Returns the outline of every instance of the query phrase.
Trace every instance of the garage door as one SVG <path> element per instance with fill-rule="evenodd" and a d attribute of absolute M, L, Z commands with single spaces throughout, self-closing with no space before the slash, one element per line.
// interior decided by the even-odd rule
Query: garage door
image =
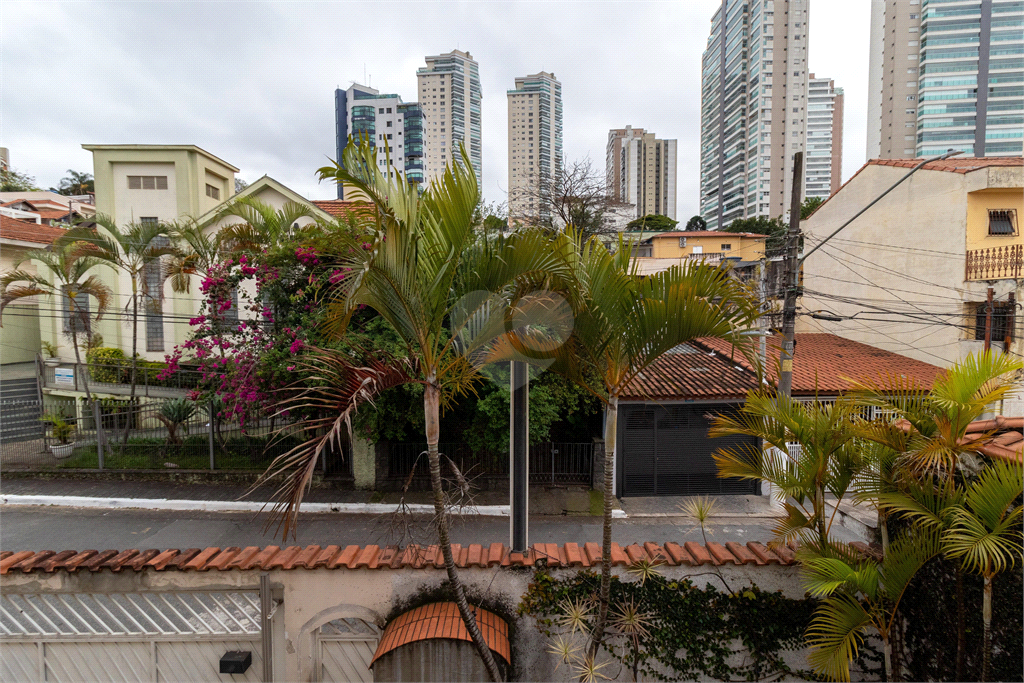
<path fill-rule="evenodd" d="M 316 680 L 322 683 L 372 683 L 374 676 L 370 665 L 380 637 L 380 629 L 375 625 L 358 618 L 347 618 L 335 620 L 321 626 L 317 634 L 315 645 L 318 661 L 315 667 L 318 675 Z"/>
<path fill-rule="evenodd" d="M 710 423 L 705 414 L 735 410 L 731 406 L 687 405 L 674 406 L 629 405 L 620 407 L 619 466 L 621 496 L 686 495 L 735 495 L 759 493 L 759 482 L 717 477 L 717 469 L 712 456 L 717 449 L 747 443 L 756 445 L 758 440 L 747 437 L 726 437 L 711 440 L 707 436 Z"/>

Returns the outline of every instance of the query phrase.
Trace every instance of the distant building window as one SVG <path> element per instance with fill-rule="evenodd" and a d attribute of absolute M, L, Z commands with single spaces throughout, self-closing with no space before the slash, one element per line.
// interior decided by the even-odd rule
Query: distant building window
<path fill-rule="evenodd" d="M 140 217 L 138 221 L 142 224 L 155 224 L 159 222 L 158 217 Z"/>
<path fill-rule="evenodd" d="M 127 176 L 128 180 L 128 189 L 145 189 L 167 190 L 167 176 Z"/>
<path fill-rule="evenodd" d="M 685 248 L 687 239 L 686 237 L 679 237 L 679 248 Z"/>
<path fill-rule="evenodd" d="M 1011 235 L 1016 234 L 1015 215 L 1015 211 L 1011 209 L 1009 210 L 988 210 L 989 222 L 988 235 Z"/>
<path fill-rule="evenodd" d="M 89 294 L 82 292 L 76 292 L 73 301 L 70 295 L 72 287 L 64 286 L 62 299 L 63 319 L 63 329 L 64 333 L 70 334 L 73 326 L 76 333 L 85 333 L 90 322 L 89 313 Z"/>
<path fill-rule="evenodd" d="M 218 200 L 220 199 L 220 189 L 210 184 L 206 184 L 206 195 L 211 198 Z"/>
<path fill-rule="evenodd" d="M 723 252 L 732 250 L 731 249 L 731 244 L 721 244 L 721 249 L 719 249 Z"/>

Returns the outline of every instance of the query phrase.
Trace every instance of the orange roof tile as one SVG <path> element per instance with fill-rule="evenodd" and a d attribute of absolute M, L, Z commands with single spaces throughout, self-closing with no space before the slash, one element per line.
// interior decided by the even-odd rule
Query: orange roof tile
<path fill-rule="evenodd" d="M 44 245 L 50 244 L 65 233 L 64 229 L 42 224 L 31 223 L 0 214 L 0 238 L 21 241 L 32 242 Z"/>
<path fill-rule="evenodd" d="M 266 547 L 144 550 L 33 551 L 0 551 L 0 576 L 16 570 L 24 573 L 91 570 L 177 571 L 292 570 L 319 568 L 335 570 L 403 570 L 428 568 L 443 569 L 443 560 L 437 546 L 380 547 L 375 545 L 361 546 L 292 546 L 284 548 L 273 545 Z M 653 543 L 635 544 L 623 548 L 615 543 L 611 544 L 613 565 L 628 566 L 639 560 L 660 561 L 670 566 L 732 563 L 739 565 L 792 564 L 792 557 L 777 549 L 769 549 L 758 543 L 704 546 L 688 541 L 684 549 L 676 543 L 657 544 Z M 545 565 L 555 567 L 592 567 L 601 564 L 601 546 L 585 542 L 582 553 L 578 544 L 535 544 L 526 554 L 510 552 L 507 546 L 495 543 L 487 545 L 472 544 L 464 548 L 453 543 L 453 553 L 460 568 L 475 566 L 482 568 Z"/>
<path fill-rule="evenodd" d="M 1005 167 L 1024 166 L 1024 157 L 992 157 L 976 158 L 952 157 L 944 160 L 929 162 L 923 166 L 921 170 L 930 170 L 952 172 L 963 174 L 989 167 Z M 892 166 L 906 168 L 912 168 L 921 163 L 922 159 L 871 159 L 865 165 Z"/>
<path fill-rule="evenodd" d="M 337 217 L 346 216 L 354 212 L 362 212 L 369 211 L 371 205 L 367 201 L 345 200 L 312 200 L 313 204 L 333 217 Z"/>
<path fill-rule="evenodd" d="M 407 644 L 424 640 L 441 638 L 473 642 L 462 620 L 457 604 L 453 602 L 438 602 L 421 606 L 400 615 L 391 621 L 385 628 L 370 666 L 380 657 Z M 508 624 L 500 617 L 489 611 L 477 606 L 471 606 L 483 637 L 490 649 L 507 663 L 511 663 L 511 649 L 509 639 Z"/>
<path fill-rule="evenodd" d="M 1001 459 L 1020 464 L 1024 462 L 1024 417 L 1010 417 L 998 416 L 994 419 L 976 421 L 969 424 L 966 432 L 967 442 L 981 440 L 979 451 L 988 457 Z"/>
<path fill-rule="evenodd" d="M 715 230 L 713 231 L 706 230 L 702 231 L 672 231 L 651 235 L 648 239 L 663 237 L 721 237 L 727 235 L 729 236 L 751 238 L 764 239 L 768 236 L 762 234 L 739 232 L 735 233 L 727 232 L 723 230 Z"/>
<path fill-rule="evenodd" d="M 806 396 L 821 395 L 836 395 L 851 388 L 854 379 L 877 379 L 881 376 L 903 375 L 928 389 L 943 369 L 899 354 L 826 333 L 802 333 L 796 335 L 793 380 L 793 394 Z M 752 371 L 752 365 L 725 341 L 711 338 L 703 338 L 695 341 L 695 345 L 720 354 L 748 372 Z M 768 340 L 768 376 L 773 381 L 776 376 L 776 364 L 781 346 L 781 336 Z"/>
<path fill-rule="evenodd" d="M 622 395 L 623 400 L 685 398 L 693 400 L 702 399 L 733 399 L 745 397 L 748 392 L 757 388 L 756 379 L 746 364 L 737 370 L 737 363 L 730 361 L 727 354 L 720 353 L 712 354 L 694 345 L 684 345 L 682 351 L 665 354 L 650 367 L 643 371 L 627 386 Z"/>

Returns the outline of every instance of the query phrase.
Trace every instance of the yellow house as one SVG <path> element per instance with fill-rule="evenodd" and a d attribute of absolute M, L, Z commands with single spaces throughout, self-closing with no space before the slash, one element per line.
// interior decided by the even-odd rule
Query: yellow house
<path fill-rule="evenodd" d="M 716 261 L 726 258 L 734 258 L 745 261 L 760 260 L 764 256 L 766 236 L 752 233 L 731 233 L 719 231 L 674 231 L 654 234 L 640 240 L 637 250 L 637 257 L 670 258 L 695 258 Z"/>

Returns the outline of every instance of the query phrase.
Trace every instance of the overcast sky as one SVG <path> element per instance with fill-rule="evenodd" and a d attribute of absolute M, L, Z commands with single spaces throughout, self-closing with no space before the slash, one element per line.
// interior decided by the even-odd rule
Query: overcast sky
<path fill-rule="evenodd" d="M 608 129 L 629 124 L 679 141 L 678 219 L 697 213 L 699 185 L 700 73 L 711 17 L 721 2 L 711 0 L 531 2 L 510 0 L 451 2 L 378 1 L 344 2 L 60 2 L 3 0 L 0 4 L 0 145 L 10 148 L 12 166 L 35 177 L 41 187 L 55 186 L 67 169 L 92 171 L 92 159 L 80 144 L 196 144 L 240 168 L 239 177 L 250 182 L 266 173 L 309 198 L 334 198 L 335 188 L 317 183 L 313 172 L 335 154 L 333 90 L 363 80 L 364 66 L 374 88 L 415 100 L 417 68 L 424 66 L 423 57 L 457 48 L 471 52 L 479 64 L 483 91 L 483 192 L 487 201 L 504 201 L 507 186 L 506 93 L 516 77 L 547 69 L 562 82 L 564 147 L 567 162 L 589 156 L 602 171 Z M 811 0 L 809 72 L 833 78 L 846 92 L 843 177 L 848 179 L 864 161 L 869 18 L 869 0 Z"/>

